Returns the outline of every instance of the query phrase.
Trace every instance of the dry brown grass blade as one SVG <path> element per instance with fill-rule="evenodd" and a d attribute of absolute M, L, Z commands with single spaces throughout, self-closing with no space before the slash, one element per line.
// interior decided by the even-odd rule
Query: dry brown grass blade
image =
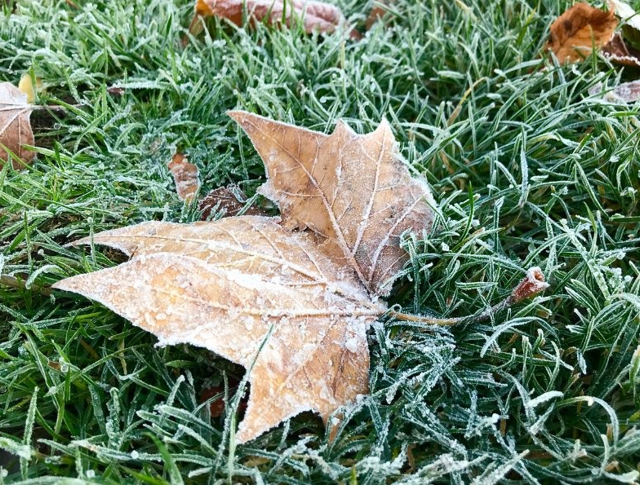
<path fill-rule="evenodd" d="M 21 169 L 35 158 L 36 153 L 26 149 L 22 145 L 34 145 L 34 136 L 31 128 L 30 117 L 33 108 L 27 101 L 27 96 L 9 82 L 0 83 L 0 160 L 7 162 L 9 158 L 9 151 L 16 155 L 20 160 L 13 160 L 12 164 L 14 169 Z"/>
<path fill-rule="evenodd" d="M 309 229 L 314 233 L 327 254 L 353 268 L 360 280 L 373 295 L 388 295 L 393 280 L 409 257 L 400 246 L 400 236 L 406 231 L 421 232 L 431 228 L 435 204 L 426 183 L 411 176 L 398 155 L 395 139 L 387 122 L 383 121 L 374 132 L 366 135 L 358 135 L 343 123 L 338 124 L 333 134 L 326 135 L 240 111 L 229 113 L 245 130 L 265 163 L 268 180 L 258 191 L 277 203 L 281 211 L 283 222 L 288 228 Z"/>
<path fill-rule="evenodd" d="M 594 48 L 602 48 L 612 40 L 618 23 L 613 11 L 606 11 L 595 8 L 585 3 L 578 3 L 570 8 L 554 21 L 551 27 L 550 39 L 547 45 L 547 49 L 552 50 L 560 62 L 575 62 L 580 61 L 589 56 Z"/>
<path fill-rule="evenodd" d="M 214 222 L 183 225 L 156 222 L 143 224 L 96 235 L 93 240 L 134 254 L 132 260 L 117 267 L 66 279 L 56 284 L 54 288 L 78 293 L 102 303 L 137 325 L 155 334 L 162 345 L 184 343 L 205 347 L 247 368 L 251 390 L 247 412 L 237 435 L 238 442 L 250 440 L 284 420 L 305 410 L 315 410 L 326 420 L 333 411 L 367 391 L 369 358 L 365 329 L 386 308 L 368 297 L 359 282 L 323 254 L 306 235 L 288 232 L 273 219 L 257 217 L 237 217 Z"/>

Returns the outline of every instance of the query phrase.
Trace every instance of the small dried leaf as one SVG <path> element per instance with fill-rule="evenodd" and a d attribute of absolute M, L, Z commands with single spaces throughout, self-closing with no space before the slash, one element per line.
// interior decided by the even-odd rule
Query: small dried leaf
<path fill-rule="evenodd" d="M 627 4 L 619 0 L 609 0 L 609 4 L 619 18 L 623 21 L 622 34 L 616 33 L 612 40 L 602 48 L 603 54 L 613 63 L 619 64 L 632 67 L 640 67 L 640 40 L 640 16 Z"/>
<path fill-rule="evenodd" d="M 633 81 L 631 82 L 623 83 L 619 85 L 614 88 L 612 93 L 618 98 L 623 101 L 628 103 L 635 102 L 640 98 L 640 81 Z"/>
<path fill-rule="evenodd" d="M 224 400 L 220 397 L 213 400 L 209 405 L 209 412 L 212 417 L 219 417 L 224 414 L 225 406 Z M 202 392 L 200 397 L 201 401 L 205 401 L 224 392 L 224 387 L 220 386 L 216 386 L 207 389 Z"/>
<path fill-rule="evenodd" d="M 290 232 L 280 226 L 277 219 L 247 216 L 186 225 L 150 222 L 93 236 L 93 242 L 117 248 L 133 256 L 131 261 L 116 267 L 62 280 L 53 287 L 78 293 L 102 303 L 138 326 L 158 335 L 160 345 L 187 343 L 204 347 L 248 369 L 251 391 L 246 414 L 235 437 L 241 443 L 254 438 L 284 420 L 306 410 L 315 410 L 326 420 L 336 409 L 368 391 L 369 357 L 365 329 L 386 307 L 368 296 L 349 269 L 342 268 L 321 252 L 309 235 Z"/>
<path fill-rule="evenodd" d="M 616 34 L 612 40 L 607 45 L 602 48 L 603 55 L 613 63 L 619 64 L 631 67 L 640 67 L 640 50 L 634 48 L 626 43 L 620 34 Z"/>
<path fill-rule="evenodd" d="M 168 167 L 173 176 L 175 183 L 178 196 L 181 200 L 187 203 L 191 202 L 198 192 L 200 187 L 199 172 L 197 167 L 193 164 L 189 163 L 187 158 L 182 154 L 178 153 L 173 156 L 172 161 L 168 163 Z"/>
<path fill-rule="evenodd" d="M 516 303 L 534 296 L 545 290 L 549 285 L 546 281 L 544 275 L 539 267 L 531 267 L 527 272 L 525 278 L 523 278 L 511 294 L 511 302 Z"/>
<path fill-rule="evenodd" d="M 271 25 L 275 25 L 283 23 L 289 26 L 294 18 L 302 20 L 306 33 L 317 31 L 331 33 L 345 20 L 342 13 L 338 7 L 319 1 L 291 0 L 197 0 L 195 8 L 195 17 L 191 24 L 190 31 L 193 34 L 197 33 L 198 17 L 214 16 L 224 18 L 239 26 L 243 24 L 243 15 L 245 11 L 250 22 L 259 22 L 264 21 Z M 352 36 L 357 36 L 357 32 L 353 31 Z"/>
<path fill-rule="evenodd" d="M 32 78 L 30 74 L 24 74 L 21 78 L 18 85 L 18 89 L 26 95 L 26 101 L 30 104 L 34 102 L 35 100 L 36 87 L 33 82 Z M 41 82 L 38 80 L 36 80 L 36 85 L 40 86 Z"/>
<path fill-rule="evenodd" d="M 106 89 L 106 92 L 110 95 L 116 97 L 120 97 L 124 95 L 126 91 L 125 88 L 116 86 L 111 86 Z"/>
<path fill-rule="evenodd" d="M 609 101 L 630 103 L 638 101 L 640 98 L 640 81 L 633 81 L 626 83 L 622 83 L 604 94 L 603 98 Z M 593 96 L 602 92 L 603 88 L 602 84 L 597 84 L 589 90 L 589 94 Z"/>
<path fill-rule="evenodd" d="M 292 229 L 310 229 L 316 236 L 324 251 L 342 264 L 352 267 L 360 280 L 371 293 L 377 295 L 388 294 L 394 279 L 409 257 L 400 246 L 400 237 L 406 230 L 420 233 L 431 228 L 435 203 L 425 182 L 410 176 L 397 151 L 394 137 L 387 122 L 383 121 L 374 132 L 366 135 L 358 135 L 340 121 L 332 135 L 326 135 L 240 111 L 229 113 L 245 130 L 265 163 L 268 180 L 258 191 L 279 205 L 284 225 Z"/>
<path fill-rule="evenodd" d="M 377 22 L 386 14 L 387 10 L 385 7 L 390 3 L 390 0 L 382 0 L 375 2 L 366 20 L 366 29 L 370 30 L 376 22 Z"/>
<path fill-rule="evenodd" d="M 225 391 L 224 386 L 215 386 L 204 389 L 201 393 L 200 398 L 201 401 L 205 401 L 218 395 L 218 398 L 212 400 L 209 405 L 209 412 L 212 417 L 219 417 L 223 415 L 225 410 L 225 403 L 222 397 Z M 247 404 L 247 399 L 242 399 L 239 405 L 239 409 L 243 411 L 246 410 Z M 237 391 L 238 382 L 236 380 L 233 384 L 231 391 L 233 392 Z"/>
<path fill-rule="evenodd" d="M 207 220 L 210 216 L 212 211 L 222 212 L 224 217 L 231 217 L 236 216 L 244 209 L 247 202 L 247 196 L 236 186 L 230 186 L 226 187 L 220 187 L 211 191 L 205 198 L 200 201 L 199 205 L 199 209 L 202 213 L 201 220 Z M 257 207 L 251 206 L 246 209 L 243 215 L 267 215 Z"/>
<path fill-rule="evenodd" d="M 9 161 L 9 154 L 3 147 L 3 146 L 20 158 L 25 164 L 29 164 L 34 158 L 36 153 L 26 149 L 22 145 L 34 145 L 34 137 L 30 123 L 30 117 L 33 107 L 27 103 L 27 95 L 23 93 L 16 87 L 9 83 L 0 83 L 0 160 Z M 25 166 L 18 160 L 14 160 L 12 164 L 14 169 L 20 169 Z"/>
<path fill-rule="evenodd" d="M 593 48 L 601 48 L 610 42 L 613 38 L 618 21 L 615 16 L 613 11 L 604 11 L 593 7 L 585 3 L 578 3 L 570 8 L 554 21 L 551 27 L 550 39 L 546 49 L 552 50 L 560 62 L 573 62 L 580 61 L 589 56 Z"/>

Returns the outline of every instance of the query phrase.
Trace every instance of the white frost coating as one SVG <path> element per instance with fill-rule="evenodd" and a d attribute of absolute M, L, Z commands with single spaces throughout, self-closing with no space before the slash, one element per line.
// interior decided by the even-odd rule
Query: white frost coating
<path fill-rule="evenodd" d="M 259 194 L 276 203 L 278 203 L 278 196 L 276 191 L 273 186 L 273 184 L 268 181 L 262 185 L 255 191 Z"/>
<path fill-rule="evenodd" d="M 224 219 L 212 222 L 201 222 L 189 224 L 178 224 L 163 222 L 149 222 L 97 234 L 91 238 L 84 238 L 73 245 L 93 243 L 116 248 L 136 258 L 146 255 L 163 252 L 195 257 L 214 264 L 222 264 L 230 268 L 242 267 L 251 274 L 259 274 L 268 280 L 270 276 L 288 276 L 297 281 L 317 281 L 326 284 L 326 275 L 334 275 L 340 269 L 327 257 L 318 253 L 316 244 L 307 234 L 290 232 L 278 224 L 281 219 L 256 216 L 241 216 L 231 219 Z M 354 282 L 353 275 L 342 275 L 341 278 Z M 288 265 L 289 269 L 283 275 L 281 270 Z"/>
<path fill-rule="evenodd" d="M 274 148 L 270 150 L 267 156 L 269 162 L 275 162 L 279 157 L 279 153 L 277 149 Z"/>
<path fill-rule="evenodd" d="M 347 340 L 344 344 L 344 346 L 348 351 L 352 353 L 356 353 L 358 349 L 358 339 L 354 337 L 352 337 Z"/>
<path fill-rule="evenodd" d="M 555 398 L 560 398 L 565 397 L 563 393 L 559 391 L 549 391 L 526 403 L 525 407 L 530 408 L 534 408 L 543 403 Z"/>
<path fill-rule="evenodd" d="M 155 326 L 155 317 L 152 317 L 150 313 L 149 312 L 145 312 L 143 315 L 143 317 L 147 325 L 154 326 Z"/>
<path fill-rule="evenodd" d="M 259 275 L 249 275 L 245 273 L 235 270 L 230 270 L 226 273 L 226 277 L 231 281 L 245 288 L 249 289 L 258 290 L 262 290 L 264 286 L 265 282 Z"/>

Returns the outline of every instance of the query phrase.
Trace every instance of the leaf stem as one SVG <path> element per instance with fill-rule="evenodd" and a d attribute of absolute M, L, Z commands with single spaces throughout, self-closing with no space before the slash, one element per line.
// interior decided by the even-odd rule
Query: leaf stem
<path fill-rule="evenodd" d="M 486 321 L 494 315 L 511 306 L 525 299 L 532 297 L 546 289 L 550 285 L 545 282 L 545 278 L 539 267 L 532 267 L 527 271 L 526 275 L 519 283 L 505 300 L 489 308 L 475 314 L 461 317 L 451 318 L 436 318 L 425 316 L 414 315 L 393 311 L 388 312 L 388 315 L 398 320 L 423 323 L 431 325 L 446 326 L 451 326 L 467 322 L 479 322 Z"/>

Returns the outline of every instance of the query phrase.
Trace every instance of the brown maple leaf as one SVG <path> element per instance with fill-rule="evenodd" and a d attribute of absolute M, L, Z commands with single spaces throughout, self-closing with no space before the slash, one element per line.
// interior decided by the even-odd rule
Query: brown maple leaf
<path fill-rule="evenodd" d="M 116 267 L 59 281 L 53 288 L 76 292 L 100 302 L 159 338 L 159 344 L 189 343 L 205 347 L 247 368 L 251 390 L 246 415 L 236 436 L 239 442 L 250 440 L 284 420 L 308 409 L 318 412 L 326 422 L 332 412 L 368 391 L 369 356 L 366 338 L 366 327 L 387 309 L 376 297 L 408 257 L 399 246 L 399 236 L 406 230 L 426 231 L 432 223 L 431 196 L 425 184 L 414 181 L 397 155 L 389 126 L 385 123 L 371 135 L 358 136 L 341 123 L 333 135 L 328 136 L 236 111 L 234 116 L 247 131 L 265 159 L 270 180 L 262 189 L 277 201 L 288 224 L 281 226 L 279 218 L 243 216 L 186 225 L 152 222 L 101 233 L 78 244 L 94 242 L 116 248 L 131 256 L 131 261 Z M 268 146 L 256 141 L 261 137 L 276 145 Z M 296 227 L 313 231 L 292 231 Z"/>
<path fill-rule="evenodd" d="M 34 137 L 30 123 L 30 116 L 33 108 L 27 101 L 27 96 L 16 87 L 9 83 L 0 83 L 0 160 L 9 161 L 9 151 L 16 155 L 21 160 L 13 160 L 12 164 L 14 169 L 20 169 L 33 160 L 36 153 L 23 147 L 23 145 L 34 145 Z"/>
<path fill-rule="evenodd" d="M 243 23 L 245 12 L 250 22 L 259 22 L 263 21 L 271 25 L 283 23 L 289 26 L 294 18 L 302 20 L 306 33 L 317 31 L 331 33 L 341 24 L 344 24 L 344 16 L 338 7 L 319 1 L 291 0 L 197 0 L 195 8 L 195 16 L 189 28 L 191 33 L 197 33 L 199 29 L 200 17 L 214 16 L 226 19 L 239 26 Z M 351 31 L 350 35 L 356 38 L 360 35 L 355 31 Z"/>
<path fill-rule="evenodd" d="M 570 8 L 555 20 L 551 26 L 550 40 L 547 45 L 547 49 L 552 50 L 560 62 L 574 62 L 582 60 L 588 56 L 594 48 L 601 48 L 608 44 L 613 38 L 618 21 L 612 10 L 606 11 L 595 8 L 585 3 L 578 3 Z"/>
<path fill-rule="evenodd" d="M 237 111 L 229 113 L 245 130 L 265 163 L 268 180 L 258 191 L 278 204 L 284 224 L 291 229 L 309 229 L 314 232 L 327 253 L 354 269 L 359 279 L 372 294 L 385 295 L 389 293 L 393 280 L 409 257 L 400 246 L 400 236 L 407 231 L 419 233 L 431 227 L 435 203 L 425 182 L 417 178 L 412 178 L 398 154 L 395 140 L 387 122 L 383 121 L 374 132 L 366 135 L 358 135 L 340 121 L 332 135 L 326 135 L 244 112 Z"/>

